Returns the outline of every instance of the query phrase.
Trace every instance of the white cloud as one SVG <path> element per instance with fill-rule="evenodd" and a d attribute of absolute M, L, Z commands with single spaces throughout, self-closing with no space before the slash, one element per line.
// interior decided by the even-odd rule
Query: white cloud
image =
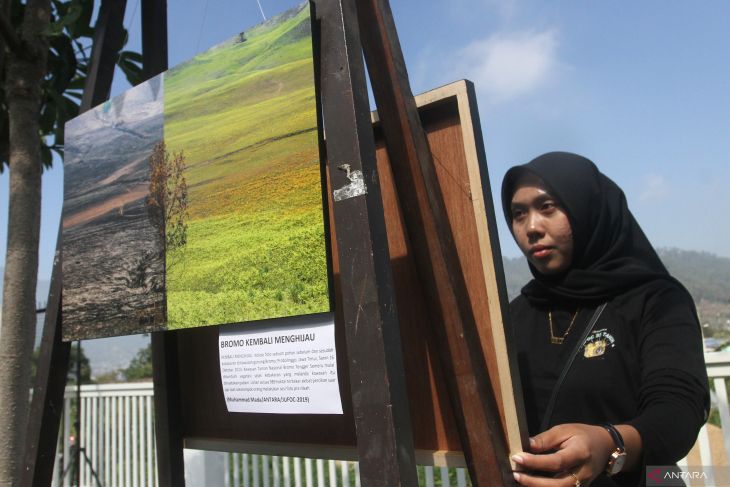
<path fill-rule="evenodd" d="M 642 202 L 659 202 L 665 199 L 665 198 L 669 193 L 669 186 L 664 177 L 664 176 L 657 174 L 650 174 L 645 179 L 645 185 L 639 197 Z"/>
<path fill-rule="evenodd" d="M 552 76 L 559 65 L 557 55 L 557 35 L 554 29 L 542 32 L 516 32 L 495 34 L 485 39 L 475 41 L 457 51 L 454 64 L 456 72 L 463 73 L 475 83 L 477 90 L 483 93 L 493 102 L 501 102 L 532 92 L 541 86 Z"/>

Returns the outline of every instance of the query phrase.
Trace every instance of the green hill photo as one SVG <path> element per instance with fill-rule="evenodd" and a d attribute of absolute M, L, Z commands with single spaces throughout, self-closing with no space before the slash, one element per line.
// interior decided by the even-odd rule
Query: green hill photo
<path fill-rule="evenodd" d="M 237 36 L 164 73 L 164 146 L 171 159 L 178 157 L 184 162 L 185 210 L 178 222 L 167 221 L 168 240 L 174 223 L 182 233 L 175 246 L 166 249 L 167 320 L 169 329 L 238 322 L 329 311 L 329 302 L 317 125 L 309 6 L 307 2 Z"/>

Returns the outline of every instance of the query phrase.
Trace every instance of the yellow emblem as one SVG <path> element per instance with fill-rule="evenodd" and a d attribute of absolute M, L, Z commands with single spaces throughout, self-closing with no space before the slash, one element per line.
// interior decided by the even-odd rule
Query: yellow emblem
<path fill-rule="evenodd" d="M 597 357 L 598 356 L 603 355 L 606 349 L 606 340 L 598 340 L 593 342 L 586 344 L 584 348 L 584 357 L 589 358 Z"/>

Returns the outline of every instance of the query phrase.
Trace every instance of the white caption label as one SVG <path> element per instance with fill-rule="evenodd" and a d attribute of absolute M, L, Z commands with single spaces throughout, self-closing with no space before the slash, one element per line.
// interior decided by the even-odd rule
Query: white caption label
<path fill-rule="evenodd" d="M 338 382 L 333 317 L 330 313 L 293 318 L 281 324 L 271 325 L 244 324 L 221 327 L 219 335 L 219 352 L 221 379 L 228 411 L 283 414 L 343 414 Z"/>

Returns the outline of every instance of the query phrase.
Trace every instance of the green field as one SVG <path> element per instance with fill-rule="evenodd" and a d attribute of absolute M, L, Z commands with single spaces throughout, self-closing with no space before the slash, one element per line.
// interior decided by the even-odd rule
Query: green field
<path fill-rule="evenodd" d="M 327 311 L 329 307 L 313 73 L 309 10 L 307 3 L 294 12 L 285 13 L 168 71 L 165 75 L 165 141 L 170 152 L 184 151 L 187 167 L 185 174 L 189 190 L 189 219 L 186 245 L 180 250 L 168 251 L 166 273 L 168 329 L 238 322 Z"/>

